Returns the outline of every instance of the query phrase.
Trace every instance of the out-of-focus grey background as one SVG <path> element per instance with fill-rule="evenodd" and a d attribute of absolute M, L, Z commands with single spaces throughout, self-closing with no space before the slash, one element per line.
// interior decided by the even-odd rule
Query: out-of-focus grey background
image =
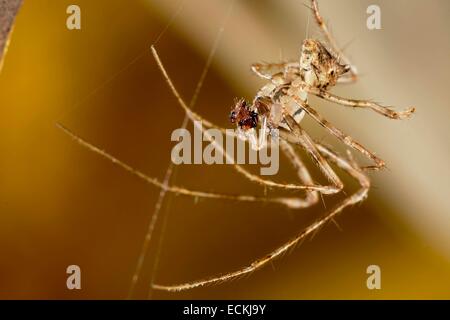
<path fill-rule="evenodd" d="M 82 11 L 82 31 L 68 31 L 65 26 L 67 1 L 26 1 L 20 11 L 0 80 L 1 123 L 0 128 L 0 194 L 1 298 L 124 298 L 159 190 L 145 184 L 71 141 L 53 125 L 58 120 L 95 144 L 150 175 L 162 178 L 170 157 L 170 132 L 181 125 L 183 114 L 161 76 L 149 52 L 150 45 L 160 36 L 156 46 L 178 89 L 187 100 L 192 95 L 203 66 L 230 4 L 228 0 L 146 1 L 77 1 Z M 393 121 L 366 110 L 351 110 L 312 98 L 311 103 L 331 121 L 371 149 L 387 162 L 388 170 L 371 174 L 374 186 L 365 204 L 346 210 L 337 221 L 342 231 L 332 224 L 270 267 L 230 283 L 177 294 L 153 293 L 156 298 L 450 298 L 450 253 L 449 147 L 447 77 L 449 70 L 449 3 L 443 0 L 347 1 L 319 1 L 320 9 L 337 39 L 362 75 L 358 84 L 336 88 L 333 92 L 350 98 L 368 98 L 401 108 L 416 105 L 417 113 L 408 121 Z M 279 207 L 188 199 L 169 195 L 161 212 L 169 216 L 161 250 L 157 281 L 166 284 L 193 280 L 242 267 L 292 237 L 326 209 L 320 204 L 311 210 L 289 211 Z M 309 10 L 298 0 L 236 0 L 196 109 L 204 116 L 224 126 L 234 97 L 252 97 L 263 82 L 252 75 L 248 66 L 253 62 L 297 58 L 302 40 L 306 37 Z M 176 184 L 210 191 L 263 193 L 226 166 L 183 166 L 177 171 Z M 77 263 L 82 269 L 82 290 L 76 292 L 65 289 L 65 267 Z M 365 269 L 370 264 L 379 264 L 382 271 L 382 291 L 367 291 Z M 135 297 L 145 298 L 157 245 L 153 242 Z M 366 29 L 366 8 L 372 3 L 381 7 L 382 30 Z M 340 148 L 340 143 L 311 121 L 304 121 L 310 134 Z M 285 161 L 278 180 L 295 180 Z M 311 17 L 307 34 L 312 37 L 321 36 Z M 352 180 L 344 178 L 351 193 L 356 187 Z M 167 30 L 161 35 L 174 13 L 180 10 Z M 313 165 L 309 164 L 318 181 L 322 180 Z M 325 199 L 328 207 L 339 198 Z"/>

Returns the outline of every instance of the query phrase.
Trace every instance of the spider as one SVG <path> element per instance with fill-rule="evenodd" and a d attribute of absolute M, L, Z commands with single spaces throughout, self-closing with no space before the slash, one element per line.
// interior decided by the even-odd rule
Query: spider
<path fill-rule="evenodd" d="M 322 99 L 344 106 L 356 108 L 368 108 L 390 119 L 406 119 L 414 113 L 415 107 L 398 112 L 370 101 L 362 100 L 346 99 L 330 93 L 329 89 L 339 83 L 351 83 L 356 81 L 358 77 L 356 69 L 342 53 L 327 28 L 319 12 L 317 0 L 311 0 L 311 9 L 318 25 L 325 38 L 325 42 L 312 39 L 303 40 L 299 60 L 280 63 L 254 63 L 250 69 L 258 76 L 268 81 L 259 91 L 251 103 L 243 99 L 236 100 L 235 105 L 230 114 L 230 120 L 237 126 L 239 133 L 234 135 L 238 138 L 248 141 L 253 148 L 258 150 L 267 146 L 266 139 L 269 135 L 280 137 L 279 144 L 282 151 L 296 170 L 300 184 L 286 184 L 263 178 L 248 171 L 238 164 L 232 165 L 238 172 L 251 181 L 267 187 L 278 188 L 285 190 L 305 190 L 304 197 L 278 197 L 224 194 L 192 190 L 164 183 L 155 178 L 148 176 L 88 142 L 60 124 L 57 125 L 78 143 L 149 183 L 169 192 L 195 197 L 254 202 L 271 202 L 297 209 L 310 207 L 318 202 L 320 194 L 335 194 L 341 192 L 345 186 L 330 165 L 332 163 L 347 173 L 359 183 L 360 188 L 354 193 L 348 196 L 291 239 L 263 257 L 238 270 L 209 278 L 172 285 L 151 284 L 153 289 L 169 291 L 180 291 L 230 280 L 257 270 L 297 245 L 303 239 L 317 231 L 347 207 L 361 202 L 367 198 L 370 187 L 370 180 L 366 173 L 367 169 L 378 170 L 385 167 L 385 162 L 368 149 L 333 125 L 310 106 L 308 102 L 308 95 L 312 94 Z M 349 147 L 361 153 L 373 161 L 373 165 L 362 167 L 356 162 L 349 149 L 345 158 L 328 147 L 310 137 L 300 123 L 305 115 L 309 116 Z M 204 128 L 215 128 L 228 135 L 233 134 L 205 119 L 190 108 L 181 97 L 166 71 L 154 46 L 151 47 L 152 53 L 168 85 L 189 119 L 196 123 L 200 120 Z M 296 150 L 297 145 L 308 153 L 330 183 L 327 185 L 316 185 Z M 220 145 L 215 145 L 225 155 L 227 154 Z M 259 138 L 256 133 L 259 126 L 260 130 Z"/>

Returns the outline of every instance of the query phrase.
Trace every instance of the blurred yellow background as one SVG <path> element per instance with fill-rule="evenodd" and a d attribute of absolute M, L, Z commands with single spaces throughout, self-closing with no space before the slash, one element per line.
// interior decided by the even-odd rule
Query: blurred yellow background
<path fill-rule="evenodd" d="M 158 191 L 77 144 L 54 126 L 57 120 L 96 145 L 151 176 L 162 178 L 170 159 L 170 132 L 181 125 L 184 115 L 159 72 L 148 48 L 160 36 L 156 47 L 177 88 L 187 100 L 192 96 L 198 79 L 231 2 L 223 0 L 187 0 L 164 34 L 160 35 L 183 1 L 167 0 L 117 1 L 60 1 L 26 0 L 19 13 L 0 80 L 0 298 L 125 299 Z M 417 106 L 417 113 L 410 121 L 392 121 L 369 111 L 347 109 L 312 98 L 311 103 L 334 123 L 373 150 L 388 163 L 388 170 L 371 174 L 374 186 L 364 204 L 348 209 L 336 220 L 342 230 L 331 224 L 282 259 L 250 276 L 224 284 L 178 293 L 153 292 L 153 299 L 195 298 L 330 299 L 450 298 L 450 231 L 448 96 L 450 4 L 447 0 L 377 1 L 382 13 L 382 31 L 366 29 L 366 9 L 373 1 L 327 1 L 318 2 L 340 45 L 352 42 L 345 50 L 363 74 L 358 84 L 336 88 L 335 93 L 352 98 L 370 98 L 395 107 Z M 238 269 L 285 242 L 326 210 L 321 203 L 312 209 L 296 211 L 268 205 L 203 200 L 167 195 L 161 212 L 168 218 L 156 278 L 162 284 L 179 283 Z M 235 97 L 251 98 L 263 83 L 248 70 L 251 62 L 296 58 L 306 33 L 308 10 L 300 0 L 237 0 L 195 109 L 207 118 L 229 128 L 228 113 Z M 175 184 L 207 191 L 262 193 L 261 188 L 244 180 L 229 166 L 179 166 Z M 134 298 L 146 298 L 157 245 L 152 242 Z M 382 289 L 370 291 L 366 286 L 366 268 L 373 263 L 382 267 Z M 82 290 L 66 289 L 66 266 L 73 264 L 81 266 Z M 66 8 L 72 3 L 81 6 L 81 30 L 66 29 Z M 310 134 L 338 147 L 339 143 L 310 120 L 304 122 Z M 284 160 L 277 180 L 294 182 L 293 171 Z M 343 197 L 325 197 L 327 208 Z M 309 36 L 320 35 L 311 18 Z M 323 181 L 313 164 L 308 163 L 317 181 Z M 349 194 L 357 186 L 345 177 Z M 158 240 L 162 226 L 159 222 L 155 235 Z"/>

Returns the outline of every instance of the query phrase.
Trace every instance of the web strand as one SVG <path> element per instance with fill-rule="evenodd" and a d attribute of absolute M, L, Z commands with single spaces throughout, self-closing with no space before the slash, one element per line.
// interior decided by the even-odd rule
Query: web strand
<path fill-rule="evenodd" d="M 92 97 L 126 71 L 133 65 L 148 54 L 148 49 L 145 49 L 126 64 L 121 68 L 106 79 L 92 90 L 86 95 L 77 102 L 68 110 L 62 112 L 57 118 L 58 120 L 55 122 L 59 122 L 69 114 L 74 112 L 88 101 Z M 181 12 L 184 6 L 185 0 L 181 0 L 179 3 L 178 8 L 171 17 L 163 29 L 152 43 L 152 45 L 156 45 L 167 31 L 173 24 L 176 18 Z"/>
<path fill-rule="evenodd" d="M 167 192 L 167 188 L 162 188 L 160 192 L 151 217 L 138 260 L 132 279 L 128 295 L 128 299 L 131 299 L 140 275 L 142 271 L 143 263 L 151 242 L 155 228 L 160 216 L 162 206 Z M 195 106 L 214 57 L 219 46 L 227 23 L 231 14 L 235 0 L 231 0 L 227 13 L 218 31 L 211 49 L 189 104 L 189 108 L 193 109 Z M 156 252 L 151 273 L 151 283 L 152 285 L 156 277 L 156 273 L 159 263 L 159 258 L 167 221 L 168 211 L 164 217 L 162 225 L 160 237 L 159 236 Z M 177 169 L 171 161 L 166 170 L 163 182 L 163 186 L 168 186 L 173 174 L 176 173 Z M 184 2 L 183 2 L 171 19 L 166 27 L 157 38 L 154 44 L 158 42 L 167 29 L 169 25 L 173 23 L 180 12 Z M 185 115 L 181 127 L 186 129 L 189 119 L 188 115 Z M 150 289 L 148 293 L 148 299 L 151 299 L 153 290 L 150 285 Z"/>

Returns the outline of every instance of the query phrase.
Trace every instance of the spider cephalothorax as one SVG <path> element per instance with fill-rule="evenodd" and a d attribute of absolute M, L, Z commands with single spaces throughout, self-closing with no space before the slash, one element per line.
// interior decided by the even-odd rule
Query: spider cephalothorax
<path fill-rule="evenodd" d="M 301 52 L 300 63 L 300 73 L 304 81 L 309 83 L 310 85 L 318 88 L 325 89 L 329 86 L 334 86 L 337 82 L 338 78 L 350 70 L 350 65 L 341 64 L 338 57 L 330 52 L 320 41 L 312 39 L 306 39 L 303 43 Z M 309 79 L 304 78 L 308 77 L 309 71 L 313 77 Z"/>
<path fill-rule="evenodd" d="M 240 129 L 245 131 L 257 127 L 258 123 L 258 113 L 250 108 L 250 106 L 244 99 L 240 99 L 236 101 L 235 106 L 232 110 L 230 114 L 230 119 L 231 123 L 237 123 Z"/>

